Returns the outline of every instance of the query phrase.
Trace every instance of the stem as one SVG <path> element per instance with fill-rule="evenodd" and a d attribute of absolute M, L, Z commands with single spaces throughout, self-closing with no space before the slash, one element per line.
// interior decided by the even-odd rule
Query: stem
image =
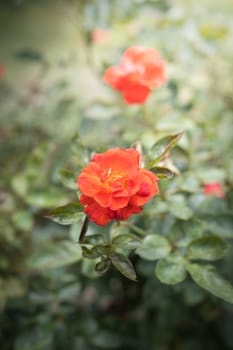
<path fill-rule="evenodd" d="M 79 239 L 79 244 L 82 244 L 84 240 L 88 227 L 89 221 L 89 219 L 86 215 L 86 217 L 83 224 L 80 234 Z"/>

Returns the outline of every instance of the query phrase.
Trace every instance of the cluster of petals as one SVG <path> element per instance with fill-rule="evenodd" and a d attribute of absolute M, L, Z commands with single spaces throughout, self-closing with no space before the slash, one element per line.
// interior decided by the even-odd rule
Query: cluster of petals
<path fill-rule="evenodd" d="M 222 184 L 218 182 L 214 182 L 212 183 L 208 183 L 204 184 L 203 189 L 204 187 L 204 194 L 207 195 L 213 195 L 217 197 L 222 198 L 226 195 L 225 194 L 222 187 Z"/>
<path fill-rule="evenodd" d="M 85 207 L 84 211 L 92 221 L 99 225 L 105 225 L 113 220 L 126 220 L 133 214 L 140 213 L 143 205 L 147 203 L 150 199 L 158 193 L 158 178 L 150 171 L 140 167 L 140 156 L 139 152 L 132 148 L 128 149 L 117 148 L 112 149 L 100 154 L 95 154 L 91 162 L 88 163 L 87 167 L 83 169 L 81 173 L 78 177 L 78 186 L 81 192 L 80 202 Z"/>
<path fill-rule="evenodd" d="M 123 54 L 121 58 L 119 66 L 113 66 L 107 69 L 103 77 L 103 80 L 114 89 L 121 92 L 126 103 L 131 104 L 140 104 L 144 103 L 151 93 L 152 88 L 157 88 L 167 82 L 166 65 L 159 53 L 153 48 L 149 48 L 142 46 L 134 46 L 127 49 Z"/>

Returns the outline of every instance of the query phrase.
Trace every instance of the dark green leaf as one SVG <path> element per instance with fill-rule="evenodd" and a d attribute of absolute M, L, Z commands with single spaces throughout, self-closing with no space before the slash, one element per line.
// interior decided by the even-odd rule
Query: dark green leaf
<path fill-rule="evenodd" d="M 161 236 L 155 234 L 153 235 L 149 235 L 145 237 L 141 245 L 136 251 L 137 254 L 143 258 L 147 260 L 156 260 L 162 258 L 166 256 L 170 253 L 171 249 L 171 247 L 167 239 Z"/>
<path fill-rule="evenodd" d="M 47 269 L 61 267 L 66 265 L 71 264 L 80 260 L 82 256 L 82 252 L 80 246 L 71 242 L 67 241 L 61 241 L 63 242 L 58 242 L 48 247 L 44 248 L 41 252 L 36 255 L 32 256 L 28 261 L 28 266 L 39 269 Z"/>
<path fill-rule="evenodd" d="M 185 259 L 181 256 L 177 254 L 174 254 L 158 261 L 155 271 L 156 275 L 161 282 L 167 284 L 176 284 L 181 282 L 185 279 L 186 275 L 186 263 Z"/>
<path fill-rule="evenodd" d="M 163 167 L 152 167 L 154 168 L 150 168 L 150 172 L 151 171 L 155 174 L 156 174 L 158 178 L 172 178 L 174 174 L 173 173 L 170 169 Z"/>
<path fill-rule="evenodd" d="M 137 279 L 137 277 L 133 266 L 130 260 L 124 255 L 116 252 L 112 252 L 110 256 L 111 261 L 112 263 L 115 267 L 118 270 L 126 277 L 131 280 L 136 281 Z"/>
<path fill-rule="evenodd" d="M 87 249 L 89 248 L 83 246 L 82 248 L 83 254 L 84 257 L 87 258 L 91 259 L 95 259 L 99 257 L 108 253 L 108 247 L 106 246 L 99 245 L 95 246 L 90 249 Z"/>
<path fill-rule="evenodd" d="M 75 203 L 70 203 L 64 206 L 56 208 L 49 213 L 48 217 L 54 221 L 60 224 L 64 225 L 68 225 L 72 224 L 76 222 L 82 217 L 83 213 L 83 206 L 78 202 L 73 202 Z"/>
<path fill-rule="evenodd" d="M 226 255 L 226 254 L 228 250 L 228 245 L 225 241 L 220 238 L 216 236 L 205 236 L 207 237 L 202 237 L 192 241 L 188 247 L 187 248 L 187 254 L 190 259 L 199 259 L 208 260 L 210 261 L 219 259 Z"/>
<path fill-rule="evenodd" d="M 187 269 L 194 281 L 201 287 L 205 289 L 216 296 L 228 302 L 233 303 L 233 286 L 221 276 L 214 266 L 208 265 L 188 264 Z"/>
<path fill-rule="evenodd" d="M 169 233 L 169 237 L 172 242 L 177 246 L 182 247 L 187 247 L 187 245 L 191 243 L 194 239 L 197 239 L 203 236 L 206 226 L 202 221 L 195 218 L 191 218 L 191 219 L 186 221 L 180 220 L 176 220 L 175 224 L 172 227 Z"/>
<path fill-rule="evenodd" d="M 177 143 L 182 136 L 183 134 L 183 132 L 182 132 L 175 134 L 166 136 L 157 141 L 152 147 L 150 151 L 151 156 L 152 160 L 149 163 L 149 168 L 152 168 L 155 164 L 161 160 L 162 160 L 166 153 L 170 151 Z"/>
<path fill-rule="evenodd" d="M 102 275 L 106 273 L 109 269 L 111 265 L 111 260 L 109 258 L 103 257 L 102 257 L 100 262 L 98 262 L 95 266 L 95 271 L 96 271 L 98 275 Z"/>
<path fill-rule="evenodd" d="M 201 216 L 202 219 L 206 221 L 206 224 L 209 231 L 212 232 L 221 237 L 228 238 L 233 238 L 233 215 L 231 214 L 223 214 L 219 213 L 219 215 L 210 215 L 206 214 Z"/>

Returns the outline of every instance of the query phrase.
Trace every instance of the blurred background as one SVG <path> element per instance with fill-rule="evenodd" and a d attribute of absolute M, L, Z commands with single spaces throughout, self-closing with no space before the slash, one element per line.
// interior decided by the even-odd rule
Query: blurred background
<path fill-rule="evenodd" d="M 140 281 L 134 284 L 112 269 L 105 277 L 98 278 L 93 271 L 93 264 L 85 259 L 77 263 L 72 260 L 72 247 L 65 245 L 67 256 L 59 248 L 59 243 L 77 241 L 80 224 L 61 226 L 47 220 L 46 215 L 49 209 L 62 205 L 76 197 L 74 181 L 59 171 L 66 166 L 73 169 L 86 161 L 82 149 L 99 150 L 111 147 L 127 147 L 139 140 L 147 150 L 159 137 L 182 129 L 186 132 L 179 146 L 173 153 L 174 164 L 182 173 L 172 181 L 171 190 L 182 190 L 189 206 L 194 211 L 209 215 L 209 222 L 217 233 L 225 238 L 233 238 L 232 148 L 233 80 L 233 5 L 231 0 L 101 0 L 6 0 L 0 2 L 0 162 L 1 166 L 0 193 L 0 303 L 1 313 L 0 346 L 2 350 L 93 350 L 97 349 L 146 350 L 233 350 L 233 307 L 206 293 L 188 280 L 173 287 L 161 285 L 154 275 L 154 263 L 133 258 Z M 142 106 L 125 106 L 119 95 L 103 83 L 102 76 L 106 68 L 119 62 L 120 54 L 131 45 L 143 45 L 156 48 L 167 62 L 169 81 L 167 85 L 152 93 L 147 105 L 151 120 L 157 133 L 142 122 Z M 227 197 L 206 199 L 201 190 L 205 182 L 221 182 Z M 231 249 L 229 255 L 219 267 L 233 283 L 233 255 Z M 160 217 L 155 217 L 152 229 L 166 231 L 172 217 L 165 213 Z M 146 217 L 140 215 L 138 225 L 146 225 Z M 82 146 L 78 143 L 75 133 L 80 134 Z M 178 220 L 183 219 L 174 211 L 173 216 Z M 72 148 L 76 158 L 71 160 Z M 37 260 L 31 263 L 34 253 Z M 91 233 L 98 229 L 93 225 Z"/>

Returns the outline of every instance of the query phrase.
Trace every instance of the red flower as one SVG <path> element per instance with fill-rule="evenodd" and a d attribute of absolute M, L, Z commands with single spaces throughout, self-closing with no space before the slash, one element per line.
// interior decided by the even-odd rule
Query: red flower
<path fill-rule="evenodd" d="M 218 182 L 214 182 L 216 183 L 208 183 L 204 184 L 204 194 L 207 195 L 213 195 L 217 197 L 222 198 L 225 196 L 225 192 L 224 194 L 222 187 L 222 184 Z"/>
<path fill-rule="evenodd" d="M 126 103 L 130 104 L 139 103 L 144 103 L 150 94 L 152 88 L 159 87 L 167 81 L 166 66 L 159 53 L 155 49 L 138 46 L 134 46 L 126 50 L 123 54 L 119 65 L 108 68 L 105 72 L 103 79 L 106 83 L 116 90 L 121 91 L 121 92 Z"/>
<path fill-rule="evenodd" d="M 95 44 L 104 45 L 108 43 L 110 39 L 110 32 L 108 30 L 99 28 L 97 28 L 93 30 L 92 35 L 92 40 Z"/>
<path fill-rule="evenodd" d="M 126 220 L 133 214 L 141 213 L 142 206 L 158 193 L 158 178 L 150 171 L 139 167 L 140 155 L 135 149 L 126 149 L 116 148 L 94 156 L 91 161 L 78 177 L 78 186 L 82 194 L 80 198 L 81 204 L 85 206 L 84 212 L 90 217 L 90 219 L 99 225 L 104 225 L 113 220 Z"/>

